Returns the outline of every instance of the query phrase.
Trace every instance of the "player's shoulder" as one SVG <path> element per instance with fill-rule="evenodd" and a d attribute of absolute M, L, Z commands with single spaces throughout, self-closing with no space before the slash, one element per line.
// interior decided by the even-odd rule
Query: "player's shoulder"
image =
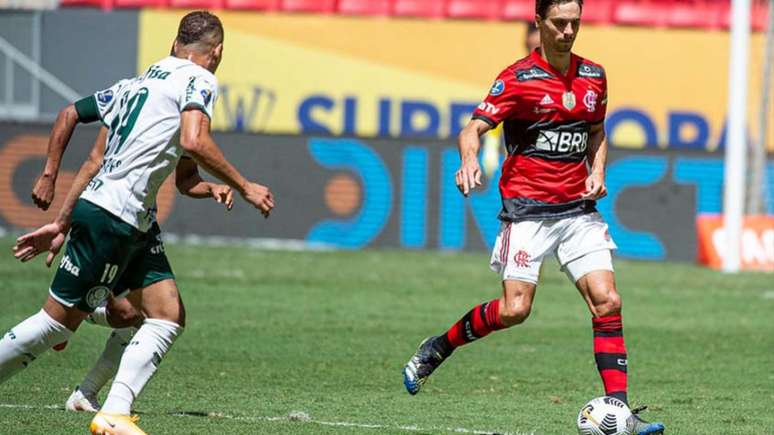
<path fill-rule="evenodd" d="M 531 53 L 526 56 L 519 59 L 506 68 L 506 69 L 515 82 L 522 83 L 534 80 L 543 80 L 551 78 L 552 74 L 541 66 L 535 60 Z"/>
<path fill-rule="evenodd" d="M 581 56 L 575 55 L 576 59 L 576 76 L 589 79 L 606 80 L 606 75 L 604 67 L 600 64 Z"/>
<path fill-rule="evenodd" d="M 210 71 L 187 59 L 178 58 L 173 56 L 169 56 L 154 64 L 168 71 L 178 80 L 188 82 L 193 79 L 203 79 L 214 84 L 217 84 L 217 79 Z"/>

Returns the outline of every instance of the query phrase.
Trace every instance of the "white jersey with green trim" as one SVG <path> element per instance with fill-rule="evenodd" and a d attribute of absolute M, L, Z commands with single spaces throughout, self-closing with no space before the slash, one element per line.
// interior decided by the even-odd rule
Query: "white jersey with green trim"
<path fill-rule="evenodd" d="M 188 60 L 169 56 L 151 65 L 142 76 L 131 79 L 122 80 L 111 87 L 93 95 L 100 119 L 109 130 L 103 164 L 99 172 L 88 185 L 81 197 L 103 208 L 144 233 L 156 219 L 156 196 L 161 185 L 173 171 L 183 152 L 178 142 L 170 140 L 179 129 L 181 121 L 181 111 L 198 108 L 211 118 L 218 89 L 217 81 L 212 73 Z"/>

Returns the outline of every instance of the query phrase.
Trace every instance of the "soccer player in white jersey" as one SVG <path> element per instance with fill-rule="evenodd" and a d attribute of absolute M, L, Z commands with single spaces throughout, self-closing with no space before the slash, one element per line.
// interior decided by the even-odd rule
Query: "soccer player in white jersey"
<path fill-rule="evenodd" d="M 88 322 L 113 329 L 106 342 L 103 351 L 90 369 L 65 402 L 65 410 L 79 412 L 98 412 L 100 407 L 97 397 L 98 393 L 116 373 L 124 349 L 142 323 L 143 317 L 126 298 L 115 298 L 111 297 L 104 306 L 96 308 L 87 318 Z M 133 276 L 125 275 L 116 287 L 116 293 L 140 289 L 165 279 L 174 279 L 160 236 L 160 229 L 155 223 L 152 227 L 153 237 L 149 238 L 142 266 L 136 267 Z M 212 198 L 230 210 L 233 206 L 233 191 L 229 186 L 207 182 L 202 179 L 193 160 L 185 156 L 178 162 L 175 172 L 175 183 L 180 193 L 193 198 Z M 88 184 L 98 173 L 102 165 L 108 129 L 102 126 L 88 157 L 79 170 L 59 211 L 59 220 L 70 214 L 80 195 Z M 37 180 L 33 189 L 32 197 L 35 204 L 43 210 L 47 210 L 53 201 L 57 173 L 43 173 Z M 54 246 L 46 263 L 49 267 L 60 247 Z M 54 346 L 54 350 L 64 350 L 66 342 Z M 36 231 L 21 237 L 25 239 L 36 237 Z M 52 155 L 51 160 L 56 159 L 58 155 Z M 24 257 L 28 261 L 32 257 Z"/>
<path fill-rule="evenodd" d="M 213 106 L 218 90 L 214 73 L 220 63 L 223 47 L 223 28 L 217 16 L 202 11 L 189 13 L 181 20 L 174 46 L 174 54 L 155 63 L 142 76 L 126 80 L 64 108 L 55 122 L 49 144 L 55 151 L 49 155 L 61 155 L 77 123 L 101 120 L 109 131 L 102 167 L 76 203 L 71 215 L 44 227 L 33 237 L 18 241 L 14 255 L 23 260 L 61 245 L 69 231 L 70 239 L 42 309 L 11 329 L 0 341 L 0 383 L 13 376 L 54 345 L 67 341 L 83 320 L 113 292 L 122 278 L 134 275 L 134 268 L 142 265 L 155 217 L 155 200 L 159 187 L 171 172 L 184 152 L 209 172 L 233 188 L 247 201 L 267 216 L 275 205 L 269 188 L 248 181 L 225 159 L 209 133 Z M 102 410 L 92 420 L 90 430 L 97 434 L 144 434 L 130 415 L 132 405 L 184 327 L 184 310 L 174 279 L 163 279 L 139 290 L 139 295 L 130 299 L 146 317 L 121 359 L 120 366 Z M 47 172 L 56 173 L 60 162 L 48 160 Z M 170 140 L 180 130 L 179 144 Z"/>

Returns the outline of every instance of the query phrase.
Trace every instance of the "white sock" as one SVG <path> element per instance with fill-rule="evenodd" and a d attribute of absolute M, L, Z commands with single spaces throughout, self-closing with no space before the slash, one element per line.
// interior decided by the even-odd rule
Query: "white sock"
<path fill-rule="evenodd" d="M 87 396 L 96 397 L 99 392 L 110 379 L 116 374 L 124 349 L 129 343 L 137 328 L 131 327 L 127 328 L 114 329 L 107 340 L 103 351 L 98 360 L 82 381 L 79 386 L 80 391 Z"/>
<path fill-rule="evenodd" d="M 168 351 L 177 337 L 182 333 L 183 328 L 172 322 L 156 319 L 146 319 L 124 351 L 119 368 L 112 385 L 110 391 L 101 411 L 112 414 L 129 415 L 134 401 L 139 395 L 148 381 L 155 372 L 163 357 Z"/>
<path fill-rule="evenodd" d="M 42 308 L 38 313 L 28 318 L 10 330 L 0 341 L 0 384 L 29 365 L 33 361 L 53 346 L 68 340 L 73 333 L 48 315 Z"/>
<path fill-rule="evenodd" d="M 86 321 L 93 324 L 107 327 L 112 328 L 107 319 L 107 309 L 105 306 L 101 306 L 97 308 L 91 313 L 87 316 Z"/>

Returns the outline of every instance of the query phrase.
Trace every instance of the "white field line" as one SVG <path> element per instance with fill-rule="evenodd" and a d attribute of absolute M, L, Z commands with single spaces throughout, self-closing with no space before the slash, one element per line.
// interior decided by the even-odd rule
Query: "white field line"
<path fill-rule="evenodd" d="M 216 412 L 201 414 L 187 413 L 183 412 L 166 414 L 177 417 L 192 418 L 203 417 L 215 419 L 223 419 L 250 423 L 273 422 L 286 422 L 296 424 L 312 424 L 321 426 L 359 428 L 366 429 L 378 429 L 394 431 L 415 432 L 439 432 L 484 435 L 535 435 L 535 432 L 505 432 L 493 430 L 482 430 L 463 428 L 422 427 L 415 425 L 394 425 L 374 423 L 364 423 L 341 421 L 330 421 L 314 419 L 304 412 L 295 411 L 285 416 L 239 416 Z M 0 403 L 0 408 L 11 409 L 40 410 L 63 410 L 62 405 L 42 405 L 38 406 L 19 404 L 6 404 Z"/>

